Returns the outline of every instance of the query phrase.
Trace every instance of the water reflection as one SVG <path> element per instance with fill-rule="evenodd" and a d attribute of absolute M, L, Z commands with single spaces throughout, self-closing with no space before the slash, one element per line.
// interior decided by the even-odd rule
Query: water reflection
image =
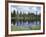
<path fill-rule="evenodd" d="M 40 25 L 42 23 L 39 21 L 36 22 L 36 21 L 15 21 L 13 20 L 11 23 L 12 25 L 15 25 L 15 26 L 31 26 L 31 25 Z M 14 21 L 14 22 L 13 21 Z"/>

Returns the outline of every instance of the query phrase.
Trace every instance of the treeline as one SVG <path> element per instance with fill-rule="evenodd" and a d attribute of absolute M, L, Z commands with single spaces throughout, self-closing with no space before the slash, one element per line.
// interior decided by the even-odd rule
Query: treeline
<path fill-rule="evenodd" d="M 11 11 L 11 19 L 13 20 L 14 19 L 16 21 L 40 21 L 40 15 L 41 17 L 40 13 L 38 16 L 36 11 L 36 14 L 28 12 L 28 14 L 27 14 L 23 12 L 23 15 L 21 11 L 20 10 L 20 14 L 18 10 L 16 13 L 15 9 L 12 13 Z"/>

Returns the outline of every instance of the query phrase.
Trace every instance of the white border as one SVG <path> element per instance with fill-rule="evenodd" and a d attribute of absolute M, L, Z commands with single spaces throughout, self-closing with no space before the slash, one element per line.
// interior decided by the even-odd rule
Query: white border
<path fill-rule="evenodd" d="M 8 34 L 19 34 L 30 33 L 36 33 L 43 32 L 43 5 L 39 4 L 41 5 L 35 4 L 27 4 L 15 3 L 8 3 L 8 15 L 9 13 L 8 18 Z M 12 31 L 11 33 L 11 10 L 10 9 L 11 5 L 15 5 L 26 6 L 40 6 L 41 8 L 41 30 L 35 30 L 23 31 Z"/>

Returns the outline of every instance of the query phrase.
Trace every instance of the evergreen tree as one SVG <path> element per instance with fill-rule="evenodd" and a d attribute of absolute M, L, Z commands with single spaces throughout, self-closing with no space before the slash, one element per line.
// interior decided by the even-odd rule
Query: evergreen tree
<path fill-rule="evenodd" d="M 22 12 L 20 10 L 20 18 L 22 16 Z"/>
<path fill-rule="evenodd" d="M 16 16 L 16 12 L 15 9 L 12 13 L 11 11 L 11 17 L 15 17 Z"/>

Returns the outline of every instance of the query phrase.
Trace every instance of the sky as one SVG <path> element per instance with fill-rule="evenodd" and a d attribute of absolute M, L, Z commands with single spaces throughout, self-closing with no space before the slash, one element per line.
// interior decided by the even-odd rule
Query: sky
<path fill-rule="evenodd" d="M 23 6 L 15 5 L 11 5 L 11 11 L 13 12 L 15 9 L 17 13 L 17 9 L 18 10 L 19 14 L 21 10 L 23 15 L 23 12 L 27 14 L 28 14 L 28 12 L 36 14 L 36 10 L 38 15 L 41 11 L 41 7 L 39 6 Z"/>

